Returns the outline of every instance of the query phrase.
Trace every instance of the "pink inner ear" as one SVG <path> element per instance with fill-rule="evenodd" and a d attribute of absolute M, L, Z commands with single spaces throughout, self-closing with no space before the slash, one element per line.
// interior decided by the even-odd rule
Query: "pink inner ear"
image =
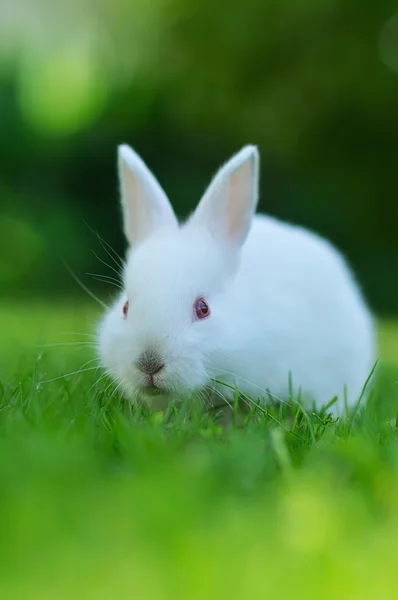
<path fill-rule="evenodd" d="M 228 230 L 229 237 L 234 241 L 240 243 L 245 235 L 248 227 L 248 221 L 251 217 L 251 213 L 253 189 L 253 165 L 251 159 L 234 171 L 230 177 L 227 194 Z"/>
<path fill-rule="evenodd" d="M 122 163 L 124 211 L 125 229 L 131 244 L 133 239 L 136 245 L 143 240 L 150 231 L 153 226 L 153 216 L 151 213 L 149 199 L 142 182 L 138 178 L 129 168 L 125 163 Z"/>
<path fill-rule="evenodd" d="M 119 146 L 119 173 L 122 196 L 122 205 L 124 213 L 124 227 L 127 239 L 132 247 L 140 243 L 158 227 L 178 227 L 178 223 L 172 208 L 165 193 L 156 179 L 137 154 L 130 148 L 126 146 Z"/>

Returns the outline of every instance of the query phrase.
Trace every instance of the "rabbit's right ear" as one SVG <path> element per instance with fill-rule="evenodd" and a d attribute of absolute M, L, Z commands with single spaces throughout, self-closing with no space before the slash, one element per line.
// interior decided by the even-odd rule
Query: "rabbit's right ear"
<path fill-rule="evenodd" d="M 132 248 L 140 243 L 158 227 L 178 227 L 178 222 L 167 196 L 154 176 L 139 156 L 127 145 L 119 145 L 118 150 L 118 163 L 125 236 Z"/>

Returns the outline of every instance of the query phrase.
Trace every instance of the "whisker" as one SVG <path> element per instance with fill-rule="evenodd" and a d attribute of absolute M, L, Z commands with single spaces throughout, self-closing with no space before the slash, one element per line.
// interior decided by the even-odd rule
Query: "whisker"
<path fill-rule="evenodd" d="M 96 370 L 100 367 L 96 366 L 93 366 L 95 367 L 90 367 L 83 369 L 78 370 L 74 372 L 58 376 L 54 378 L 48 380 L 44 380 L 40 381 L 38 385 L 40 385 L 44 383 L 48 383 L 54 381 L 68 377 L 78 374 L 88 371 Z"/>
<path fill-rule="evenodd" d="M 69 346 L 88 346 L 93 348 L 97 348 L 99 344 L 92 342 L 81 341 L 78 341 L 74 342 L 64 342 L 45 344 L 40 344 L 37 346 L 42 348 L 46 347 Z"/>
<path fill-rule="evenodd" d="M 121 267 L 123 270 L 125 263 L 123 260 L 110 244 L 103 238 L 101 237 L 97 230 L 94 230 L 86 221 L 85 224 L 92 233 L 96 236 L 100 243 L 103 249 L 119 268 Z M 111 251 L 113 255 L 111 255 L 107 248 Z"/>
<path fill-rule="evenodd" d="M 229 400 L 222 394 L 220 390 L 217 389 L 214 384 L 211 387 L 212 391 L 216 393 L 232 410 L 233 408 L 233 407 Z"/>
<path fill-rule="evenodd" d="M 215 394 L 218 393 L 211 388 L 205 388 L 201 390 L 202 394 L 202 398 L 203 404 L 202 408 L 207 411 L 214 411 L 217 407 L 217 403 L 215 401 Z M 224 396 L 222 399 L 222 407 L 227 406 L 227 401 L 226 403 Z M 218 396 L 219 398 L 219 393 Z"/>
<path fill-rule="evenodd" d="M 110 402 L 112 398 L 121 387 L 122 389 L 122 395 L 124 395 L 124 392 L 126 388 L 126 383 L 127 383 L 125 379 L 124 379 L 119 382 L 119 383 L 115 388 L 112 393 L 108 399 L 108 402 Z M 123 385 L 123 389 L 122 387 Z"/>
<path fill-rule="evenodd" d="M 210 404 L 211 404 L 211 398 L 208 392 L 204 389 L 198 389 L 200 390 L 196 390 L 193 397 L 194 401 L 198 400 L 200 403 L 203 410 Z"/>
<path fill-rule="evenodd" d="M 262 406 L 260 404 L 241 392 L 240 391 L 240 396 L 247 406 L 255 406 L 263 413 L 268 415 L 268 411 Z M 234 390 L 234 388 L 228 384 L 219 381 L 213 380 L 216 383 L 223 385 L 232 390 Z"/>
<path fill-rule="evenodd" d="M 104 308 L 108 310 L 109 308 L 106 303 L 105 303 L 101 300 L 84 284 L 70 268 L 65 261 L 62 260 L 62 262 L 76 282 L 77 282 L 86 293 L 96 301 Z"/>
<path fill-rule="evenodd" d="M 103 393 L 105 397 L 107 393 L 110 388 L 114 385 L 118 385 L 112 378 L 110 382 L 104 390 Z"/>
<path fill-rule="evenodd" d="M 106 372 L 102 374 L 101 374 L 97 380 L 92 384 L 88 391 L 90 392 L 94 387 L 98 386 L 99 383 L 105 378 L 111 376 Z"/>
<path fill-rule="evenodd" d="M 92 252 L 97 259 L 104 265 L 110 269 L 119 277 L 120 277 L 120 273 L 111 265 L 110 265 L 105 261 L 98 256 L 94 250 L 92 250 Z"/>
<path fill-rule="evenodd" d="M 201 398 L 203 399 L 204 403 L 205 406 L 210 405 L 211 405 L 212 401 L 212 398 L 209 390 L 205 388 L 203 388 L 200 392 Z"/>
<path fill-rule="evenodd" d="M 121 291 L 124 291 L 122 286 L 115 278 L 100 274 L 86 273 L 86 274 L 90 276 L 95 280 L 103 282 L 112 285 Z"/>
<path fill-rule="evenodd" d="M 115 277 L 104 274 L 99 273 L 95 273 L 87 272 L 86 274 L 93 277 L 102 278 L 116 283 L 121 286 L 121 284 L 120 279 L 115 278 Z"/>
<path fill-rule="evenodd" d="M 98 237 L 98 239 L 100 243 L 102 248 L 116 265 L 118 269 L 124 270 L 126 265 L 125 261 L 120 257 L 118 253 L 104 240 L 102 238 Z M 114 256 L 108 251 L 107 247 L 108 247 L 110 251 L 114 254 Z"/>
<path fill-rule="evenodd" d="M 90 337 L 97 338 L 97 335 L 91 333 L 83 332 L 73 332 L 67 331 L 69 332 L 61 331 L 60 334 L 65 335 L 78 335 Z"/>
<path fill-rule="evenodd" d="M 224 373 L 229 375 L 248 384 L 262 392 L 266 396 L 270 396 L 274 399 L 285 404 L 289 404 L 285 400 L 267 390 L 262 388 L 254 383 L 232 372 L 225 369 L 222 369 L 215 367 L 208 361 L 205 362 L 210 366 L 210 368 L 220 373 Z"/>

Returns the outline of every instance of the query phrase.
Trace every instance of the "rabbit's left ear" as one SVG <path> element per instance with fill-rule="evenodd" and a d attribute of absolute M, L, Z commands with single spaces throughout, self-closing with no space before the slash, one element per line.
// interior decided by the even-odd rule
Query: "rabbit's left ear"
<path fill-rule="evenodd" d="M 256 147 L 250 145 L 245 147 L 228 161 L 217 173 L 199 204 L 190 221 L 194 225 L 205 227 L 218 239 L 239 246 L 243 244 L 249 231 L 258 200 L 259 174 L 259 155 Z"/>
<path fill-rule="evenodd" d="M 170 203 L 164 191 L 152 173 L 141 158 L 127 145 L 120 145 L 118 149 L 118 161 L 122 208 L 125 234 L 130 246 L 134 247 L 144 240 L 149 234 L 159 227 L 178 227 L 178 222 Z"/>

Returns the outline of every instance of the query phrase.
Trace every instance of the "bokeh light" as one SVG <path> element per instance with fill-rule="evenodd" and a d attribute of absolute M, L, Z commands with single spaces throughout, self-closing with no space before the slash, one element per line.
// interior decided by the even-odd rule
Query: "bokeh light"
<path fill-rule="evenodd" d="M 394 72 L 398 73 L 398 13 L 396 13 L 383 25 L 380 36 L 380 53 L 381 59 L 386 66 Z"/>

